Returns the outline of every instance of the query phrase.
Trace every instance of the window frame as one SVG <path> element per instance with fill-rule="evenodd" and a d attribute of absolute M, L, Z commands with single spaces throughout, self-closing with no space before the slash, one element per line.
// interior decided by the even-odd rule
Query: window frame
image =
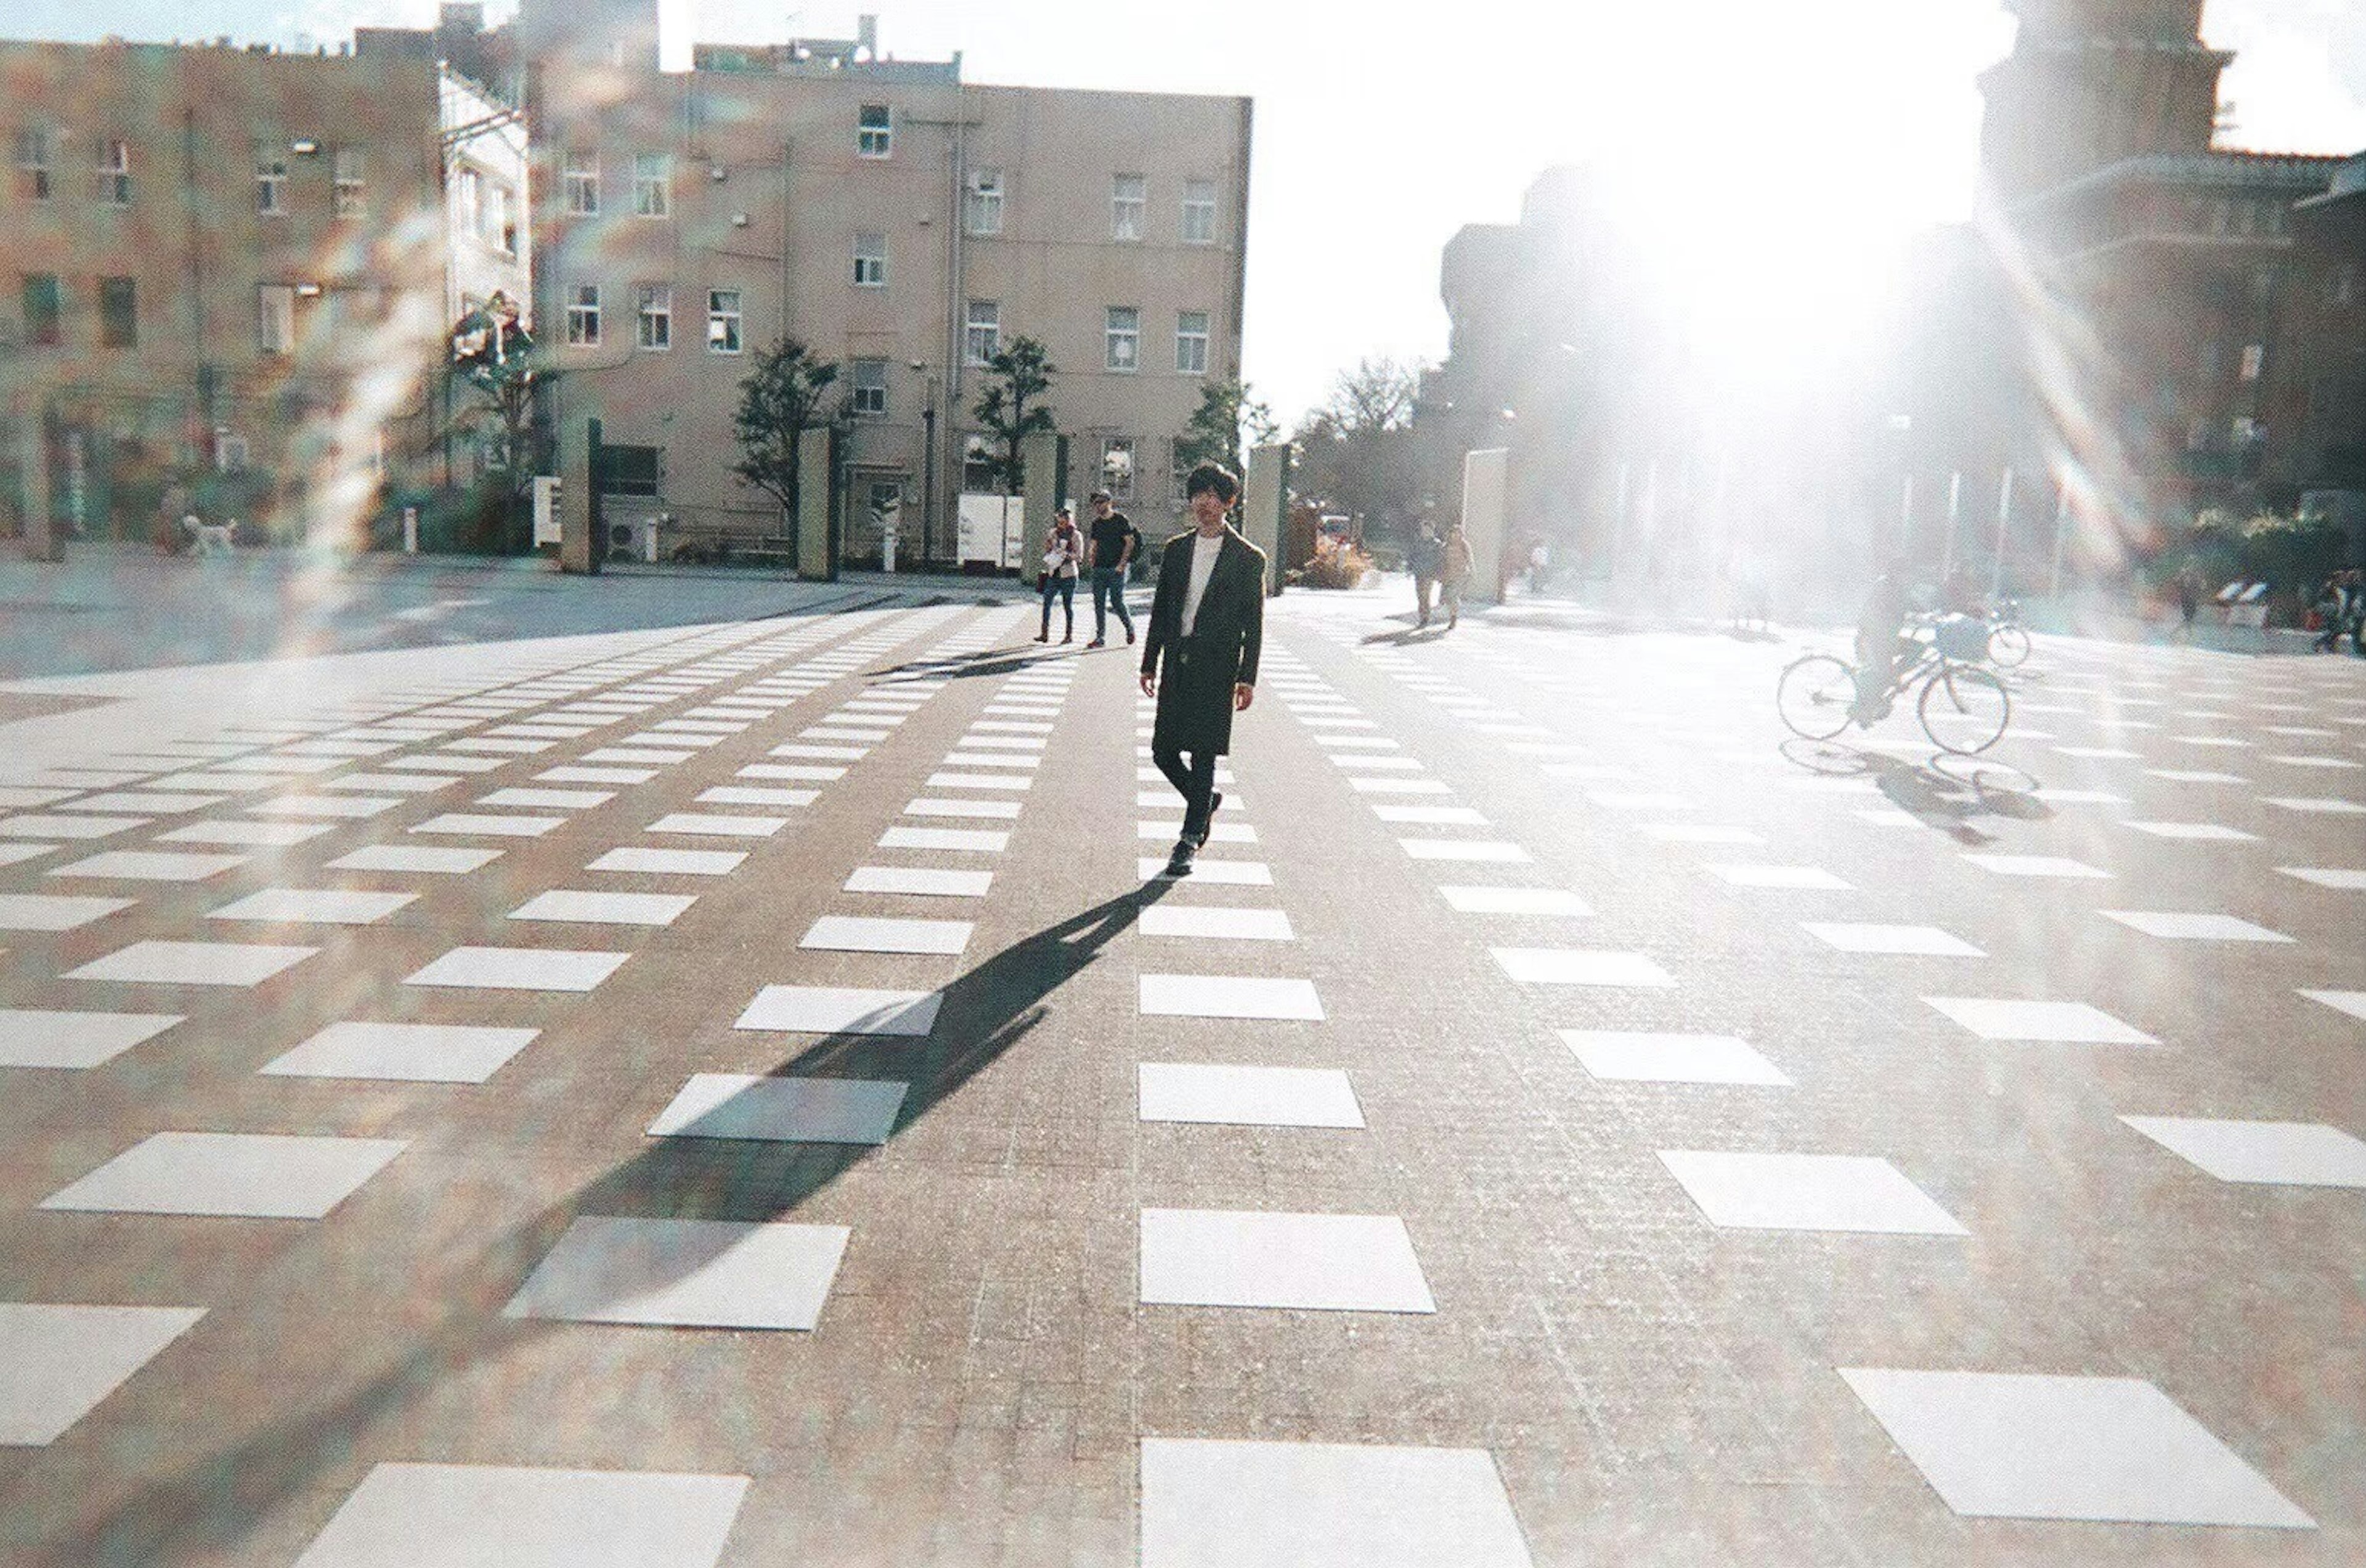
<path fill-rule="evenodd" d="M 992 493 L 993 484 L 990 472 L 993 463 L 1000 455 L 990 434 L 983 431 L 963 432 L 961 449 L 962 481 L 963 493 Z M 978 476 L 980 482 L 972 485 L 973 468 L 986 468 L 989 473 Z"/>
<path fill-rule="evenodd" d="M 667 220 L 672 217 L 671 194 L 673 173 L 673 155 L 669 152 L 633 153 L 634 217 L 650 220 Z M 648 172 L 648 165 L 655 165 L 655 174 Z"/>
<path fill-rule="evenodd" d="M 883 231 L 856 231 L 852 236 L 853 283 L 856 288 L 884 289 L 888 285 L 889 250 L 888 235 Z M 866 242 L 875 242 L 875 254 L 866 250 Z"/>
<path fill-rule="evenodd" d="M 64 293 L 62 277 L 55 273 L 28 273 L 20 274 L 20 316 L 26 345 L 36 347 L 59 347 L 64 344 Z M 36 299 L 45 297 L 46 303 L 37 310 Z"/>
<path fill-rule="evenodd" d="M 858 103 L 856 153 L 859 158 L 876 160 L 891 159 L 893 155 L 895 116 L 893 104 L 882 103 Z M 882 118 L 879 123 L 872 123 L 870 118 L 874 110 Z"/>
<path fill-rule="evenodd" d="M 882 420 L 888 418 L 890 411 L 890 365 L 885 358 L 864 357 L 849 360 L 850 409 L 857 418 Z M 875 383 L 865 383 L 866 367 L 875 367 Z M 876 394 L 866 404 L 866 394 Z"/>
<path fill-rule="evenodd" d="M 132 203 L 131 145 L 128 139 L 109 138 L 102 141 L 100 160 L 97 167 L 99 205 L 118 209 L 128 209 Z"/>
<path fill-rule="evenodd" d="M 561 159 L 563 204 L 566 216 L 572 218 L 589 218 L 601 216 L 602 177 L 601 156 L 597 151 L 583 152 L 563 151 Z"/>
<path fill-rule="evenodd" d="M 1148 183 L 1146 175 L 1138 173 L 1116 173 L 1111 175 L 1110 197 L 1110 243 L 1144 243 L 1147 237 Z M 1126 194 L 1125 186 L 1131 180 L 1136 187 L 1133 195 Z"/>
<path fill-rule="evenodd" d="M 1176 334 L 1176 369 L 1177 374 L 1203 378 L 1207 375 L 1211 335 L 1212 312 L 1206 310 L 1177 310 Z M 1186 346 L 1193 344 L 1197 345 L 1197 365 L 1186 364 Z M 1196 318 L 1200 325 L 1195 333 L 1188 329 L 1187 323 Z"/>
<path fill-rule="evenodd" d="M 1001 321 L 998 299 L 968 299 L 964 307 L 963 346 L 964 366 L 982 369 L 990 367 L 992 360 L 1001 350 Z M 986 350 L 982 355 L 976 349 L 980 333 L 987 333 Z M 990 320 L 981 321 L 979 313 L 982 309 L 990 315 Z"/>
<path fill-rule="evenodd" d="M 1141 311 L 1139 307 L 1106 306 L 1104 321 L 1104 371 L 1113 374 L 1138 374 L 1140 367 Z M 1130 327 L 1120 327 L 1117 318 L 1121 314 L 1132 317 Z M 1125 354 L 1120 355 L 1120 344 L 1125 344 Z"/>
<path fill-rule="evenodd" d="M 742 292 L 737 288 L 707 290 L 708 318 L 707 346 L 710 353 L 738 355 L 743 352 L 744 339 Z M 717 327 L 727 325 L 727 344 L 717 341 Z M 727 310 L 720 302 L 727 298 L 731 303 Z"/>
<path fill-rule="evenodd" d="M 637 352 L 669 353 L 672 345 L 671 334 L 673 291 L 671 284 L 644 282 L 634 285 L 635 344 Z"/>
<path fill-rule="evenodd" d="M 1218 242 L 1219 206 L 1217 193 L 1218 182 L 1211 178 L 1190 178 L 1184 181 L 1178 224 L 1178 242 L 1187 245 L 1215 245 Z M 1194 214 L 1204 214 L 1204 232 L 1194 232 Z M 1199 191 L 1206 192 L 1203 201 L 1194 194 Z"/>
<path fill-rule="evenodd" d="M 332 212 L 338 219 L 355 219 L 367 217 L 366 149 L 356 145 L 345 145 L 333 148 L 332 156 Z"/>
<path fill-rule="evenodd" d="M 999 167 L 972 169 L 965 184 L 963 209 L 963 224 L 965 236 L 978 238 L 997 237 L 1003 233 L 1007 186 L 1005 171 Z M 992 221 L 981 221 L 981 215 L 989 215 Z"/>
<path fill-rule="evenodd" d="M 1112 502 L 1131 502 L 1137 493 L 1138 444 L 1131 435 L 1102 436 L 1099 441 L 1098 484 L 1110 491 Z M 1113 474 L 1110 466 L 1110 456 L 1121 451 L 1124 457 L 1122 477 Z"/>
<path fill-rule="evenodd" d="M 596 283 L 576 282 L 567 286 L 564 309 L 565 340 L 568 346 L 595 348 L 602 346 L 603 335 L 603 309 L 601 286 Z"/>
<path fill-rule="evenodd" d="M 275 142 L 257 141 L 254 154 L 255 214 L 261 217 L 286 217 L 291 215 L 286 195 L 290 170 L 287 152 Z"/>
<path fill-rule="evenodd" d="M 44 203 L 53 198 L 55 190 L 53 176 L 55 131 L 50 127 L 39 125 L 19 126 L 14 135 L 12 153 L 19 176 L 18 186 L 25 198 Z"/>
<path fill-rule="evenodd" d="M 297 341 L 296 302 L 298 295 L 294 285 L 265 282 L 257 285 L 257 355 L 266 358 L 284 358 L 293 356 Z"/>
<path fill-rule="evenodd" d="M 99 276 L 97 294 L 100 327 L 100 347 L 114 349 L 135 349 L 139 347 L 137 278 L 128 274 Z"/>

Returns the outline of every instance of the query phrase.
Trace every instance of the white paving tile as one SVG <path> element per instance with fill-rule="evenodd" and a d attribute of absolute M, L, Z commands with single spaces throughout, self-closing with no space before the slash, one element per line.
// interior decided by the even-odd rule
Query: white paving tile
<path fill-rule="evenodd" d="M 1437 890 L 1452 908 L 1466 913 L 1572 917 L 1589 917 L 1594 911 L 1576 894 L 1559 888 L 1470 886 L 1443 886 Z"/>
<path fill-rule="evenodd" d="M 670 813 L 649 824 L 646 831 L 715 837 L 769 838 L 787 824 L 783 818 L 677 812 Z"/>
<path fill-rule="evenodd" d="M 2176 940 L 2272 943 L 2291 943 L 2293 938 L 2227 914 L 2165 911 L 2098 910 L 2105 918 L 2150 936 Z"/>
<path fill-rule="evenodd" d="M 511 912 L 509 919 L 532 921 L 575 922 L 657 927 L 669 926 L 695 902 L 695 896 L 557 889 L 544 892 Z"/>
<path fill-rule="evenodd" d="M 573 992 L 591 992 L 631 956 L 625 953 L 473 946 L 457 946 L 405 977 L 404 984 L 432 987 Z"/>
<path fill-rule="evenodd" d="M 1803 922 L 1805 931 L 1839 951 L 1855 953 L 1941 956 L 1985 958 L 1984 951 L 1941 929 L 1930 926 L 1842 922 Z"/>
<path fill-rule="evenodd" d="M 487 807 L 578 809 L 595 807 L 614 798 L 614 791 L 521 787 L 512 787 L 498 790 L 479 798 L 475 804 Z"/>
<path fill-rule="evenodd" d="M 1297 1020 L 1321 1021 L 1325 1015 L 1313 982 L 1291 978 L 1146 974 L 1139 976 L 1139 1010 L 1144 1015 L 1244 1020 Z"/>
<path fill-rule="evenodd" d="M 809 806 L 818 797 L 815 790 L 770 787 L 727 786 L 704 788 L 695 798 L 697 805 L 758 807 L 780 809 L 797 808 Z"/>
<path fill-rule="evenodd" d="M 1828 891 L 1853 890 L 1850 883 L 1820 867 L 1780 864 L 1720 864 L 1705 868 L 1732 886 L 1755 888 Z"/>
<path fill-rule="evenodd" d="M 1962 857 L 1970 864 L 1996 874 L 2019 877 L 2077 879 L 2108 879 L 2112 874 L 2096 866 L 2067 857 L 2034 855 L 1967 853 Z"/>
<path fill-rule="evenodd" d="M 1507 863 L 1526 863 L 1531 858 L 1527 851 L 1517 843 L 1473 840 L 1402 839 L 1398 841 L 1410 858 L 1419 861 Z"/>
<path fill-rule="evenodd" d="M 192 882 L 205 880 L 245 863 L 246 856 L 165 852 L 115 851 L 106 852 L 51 869 L 48 876 L 168 882 Z"/>
<path fill-rule="evenodd" d="M 83 1069 L 96 1067 L 183 1021 L 183 1015 L 0 1008 L 0 1066 Z"/>
<path fill-rule="evenodd" d="M 1219 906 L 1186 906 L 1170 903 L 1155 904 L 1142 910 L 1138 926 L 1144 936 L 1286 942 L 1296 938 L 1285 911 Z"/>
<path fill-rule="evenodd" d="M 662 874 L 724 875 L 737 869 L 747 858 L 747 852 L 626 847 L 610 850 L 588 863 L 586 869 L 604 872 Z"/>
<path fill-rule="evenodd" d="M 554 817 L 488 814 L 449 813 L 434 817 L 409 828 L 411 833 L 459 836 L 537 838 L 566 824 L 568 818 Z"/>
<path fill-rule="evenodd" d="M 887 1142 L 909 1088 L 903 1082 L 819 1077 L 797 1077 L 704 1073 L 693 1076 L 647 1129 L 649 1135 L 875 1145 Z"/>
<path fill-rule="evenodd" d="M 1639 953 L 1579 949 L 1497 947 L 1489 950 L 1511 979 L 1527 984 L 1636 987 L 1672 987 L 1674 978 L 1648 955 Z"/>
<path fill-rule="evenodd" d="M 1366 1124 L 1346 1073 L 1339 1070 L 1230 1065 L 1143 1063 L 1138 1066 L 1138 1103 L 1141 1121 L 1316 1128 L 1361 1129 Z"/>
<path fill-rule="evenodd" d="M 259 1070 L 267 1076 L 479 1084 L 485 1081 L 539 1035 L 536 1029 L 349 1021 L 330 1024 Z"/>
<path fill-rule="evenodd" d="M 1212 825 L 1208 841 L 1213 843 L 1256 843 L 1258 840 L 1254 827 L 1246 823 L 1218 821 Z M 1180 818 L 1173 820 L 1137 821 L 1137 838 L 1145 840 L 1172 840 L 1179 835 L 1182 824 Z"/>
<path fill-rule="evenodd" d="M 146 983 L 240 987 L 254 987 L 319 952 L 315 947 L 192 942 L 148 941 L 136 942 L 65 973 L 64 978 Z"/>
<path fill-rule="evenodd" d="M 567 1470 L 407 1462 L 376 1464 L 299 1560 L 295 1568 L 715 1568 L 749 1481 L 746 1476 Z"/>
<path fill-rule="evenodd" d="M 338 870 L 453 874 L 463 874 L 481 868 L 503 853 L 497 850 L 373 844 L 326 863 L 329 869 Z"/>
<path fill-rule="evenodd" d="M 1790 1087 L 1791 1080 L 1749 1043 L 1736 1036 L 1700 1033 L 1563 1030 L 1559 1034 L 1591 1076 L 1598 1079 Z"/>
<path fill-rule="evenodd" d="M 1009 835 L 1007 831 L 890 827 L 878 840 L 879 847 L 892 849 L 933 850 L 990 853 L 1001 853 L 1007 846 Z"/>
<path fill-rule="evenodd" d="M 2366 815 L 2366 804 L 2337 797 L 2282 797 L 2260 796 L 2262 804 L 2281 809 L 2302 814 L 2334 815 Z"/>
<path fill-rule="evenodd" d="M 2335 890 L 2354 891 L 2366 891 L 2366 868 L 2278 867 L 2280 873 L 2316 886 Z"/>
<path fill-rule="evenodd" d="M 583 784 L 629 786 L 644 784 L 658 776 L 658 770 L 647 768 L 610 767 L 592 767 L 568 765 L 548 769 L 534 775 L 538 782 L 553 784 Z"/>
<path fill-rule="evenodd" d="M 417 898 L 415 894 L 285 888 L 267 888 L 209 911 L 208 919 L 287 924 L 310 923 L 350 925 L 368 925 L 384 919 Z"/>
<path fill-rule="evenodd" d="M 97 897 L 0 893 L 0 931 L 59 932 L 74 930 L 134 906 L 137 900 Z"/>
<path fill-rule="evenodd" d="M 2298 994 L 2304 998 L 2362 1020 L 2366 1020 L 2366 990 L 2303 989 Z"/>
<path fill-rule="evenodd" d="M 57 1439 L 206 1314 L 203 1308 L 125 1305 L 0 1303 L 0 1446 L 44 1446 Z"/>
<path fill-rule="evenodd" d="M 2164 840 L 2206 841 L 2247 841 L 2255 839 L 2256 835 L 2220 824 L 2187 821 L 2144 821 L 2126 819 L 2122 824 L 2128 829 Z"/>
<path fill-rule="evenodd" d="M 910 954 L 957 955 L 965 948 L 974 928 L 971 922 L 894 918 L 825 916 L 815 920 L 799 942 L 800 948 L 811 950 Z"/>
<path fill-rule="evenodd" d="M 2321 1123 L 2135 1116 L 2123 1115 L 2123 1122 L 2221 1180 L 2232 1182 L 2366 1189 L 2366 1143 L 2339 1129 Z"/>
<path fill-rule="evenodd" d="M 736 1029 L 786 1032 L 922 1037 L 932 1032 L 942 1000 L 941 993 L 932 992 L 775 985 L 764 987 L 735 1022 Z"/>
<path fill-rule="evenodd" d="M 1397 1216 L 1165 1209 L 1144 1209 L 1140 1218 L 1140 1300 L 1155 1304 L 1427 1314 L 1436 1310 L 1403 1224 Z"/>
<path fill-rule="evenodd" d="M 0 818 L 0 836 L 17 839 L 40 840 L 91 840 L 150 824 L 147 818 L 108 815 L 28 814 Z"/>
<path fill-rule="evenodd" d="M 1959 1516 L 2296 1529 L 2314 1529 L 2314 1521 L 2154 1385 L 2137 1379 L 1842 1367 L 1841 1376 L 1947 1506 Z"/>
<path fill-rule="evenodd" d="M 2152 1045 L 2159 1041 L 2089 1004 L 2075 1002 L 1994 998 L 1925 997 L 1926 1003 L 1986 1041 Z"/>
<path fill-rule="evenodd" d="M 407 1147 L 401 1140 L 163 1131 L 149 1137 L 40 1201 L 43 1210 L 318 1219 L 323 1217 Z"/>
<path fill-rule="evenodd" d="M 289 795 L 267 798 L 244 808 L 254 815 L 335 821 L 368 819 L 406 803 L 402 797 L 391 795 Z"/>
<path fill-rule="evenodd" d="M 1959 1236 L 1969 1233 L 1887 1160 L 1865 1156 L 1718 1151 L 1660 1150 L 1657 1156 L 1710 1222 L 1722 1228 L 1826 1231 Z"/>
<path fill-rule="evenodd" d="M 949 799 L 919 798 L 909 801 L 904 809 L 906 815 L 924 818 L 1014 821 L 1020 814 L 1021 803 L 992 799 Z"/>
<path fill-rule="evenodd" d="M 1235 861 L 1201 857 L 1195 862 L 1191 880 L 1196 884 L 1220 886 L 1272 886 L 1270 868 L 1265 863 Z M 1145 881 L 1162 878 L 1167 863 L 1164 858 L 1144 857 L 1137 859 L 1138 875 Z"/>

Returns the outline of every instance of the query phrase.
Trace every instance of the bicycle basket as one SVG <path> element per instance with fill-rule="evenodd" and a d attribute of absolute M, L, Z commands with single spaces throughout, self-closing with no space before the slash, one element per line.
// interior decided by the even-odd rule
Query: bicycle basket
<path fill-rule="evenodd" d="M 1986 656 L 1990 629 L 1984 620 L 1966 615 L 1955 615 L 1940 622 L 1934 630 L 1934 643 L 1940 653 L 1947 659 L 1962 661 L 1976 661 Z"/>

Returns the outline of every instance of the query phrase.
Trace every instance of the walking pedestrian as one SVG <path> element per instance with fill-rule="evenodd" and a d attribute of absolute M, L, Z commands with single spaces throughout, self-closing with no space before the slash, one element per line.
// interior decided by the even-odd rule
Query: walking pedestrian
<path fill-rule="evenodd" d="M 2338 570 L 2325 581 L 2313 606 L 2320 618 L 2320 633 L 2314 645 L 2314 651 L 2336 651 L 2349 618 L 2351 606 L 2350 573 Z"/>
<path fill-rule="evenodd" d="M 1425 628 L 1431 621 L 1433 601 L 1437 588 L 1443 556 L 1443 547 L 1430 520 L 1425 517 L 1419 525 L 1417 533 L 1407 553 L 1407 561 L 1416 590 L 1416 629 Z"/>
<path fill-rule="evenodd" d="M 1230 750 L 1233 714 L 1250 708 L 1260 660 L 1267 557 L 1229 525 L 1226 515 L 1239 493 L 1238 478 L 1214 463 L 1200 463 L 1187 478 L 1187 499 L 1196 528 L 1166 545 L 1144 642 L 1140 683 L 1144 694 L 1157 698 L 1152 743 L 1153 760 L 1184 799 L 1185 817 L 1165 875 L 1188 876 L 1223 797 L 1213 790 L 1216 760 Z"/>
<path fill-rule="evenodd" d="M 2191 639 L 2203 593 L 2203 582 L 2195 565 L 2190 560 L 2177 575 L 2174 581 L 2174 588 L 2180 614 L 2181 630 L 2188 642 Z"/>
<path fill-rule="evenodd" d="M 1137 636 L 1125 601 L 1125 589 L 1130 564 L 1140 546 L 1141 535 L 1126 515 L 1114 510 L 1110 492 L 1097 489 L 1089 498 L 1095 515 L 1086 545 L 1086 562 L 1089 569 L 1096 631 L 1088 648 L 1100 648 L 1106 645 L 1109 615 L 1112 609 L 1124 628 L 1127 645 L 1134 644 Z"/>
<path fill-rule="evenodd" d="M 1457 522 L 1450 526 L 1442 547 L 1440 571 L 1441 604 L 1448 615 L 1448 630 L 1458 626 L 1462 591 L 1472 571 L 1472 552 L 1461 523 Z"/>
<path fill-rule="evenodd" d="M 1531 596 L 1541 596 L 1549 572 L 1550 554 L 1549 543 L 1539 536 L 1531 547 L 1528 558 L 1529 575 L 1528 590 Z"/>
<path fill-rule="evenodd" d="M 1048 643 L 1052 605 L 1055 592 L 1062 602 L 1065 618 L 1064 644 L 1072 642 L 1075 626 L 1074 592 L 1084 551 L 1084 538 L 1073 521 L 1069 509 L 1064 506 L 1057 509 L 1042 558 L 1042 628 L 1034 641 Z"/>

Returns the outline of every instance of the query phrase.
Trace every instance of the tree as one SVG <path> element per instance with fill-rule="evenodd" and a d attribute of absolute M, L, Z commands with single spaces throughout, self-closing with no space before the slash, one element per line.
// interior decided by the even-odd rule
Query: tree
<path fill-rule="evenodd" d="M 536 389 L 555 375 L 542 367 L 530 329 L 506 294 L 497 292 L 482 306 L 467 313 L 454 327 L 451 336 L 451 369 L 454 377 L 479 395 L 476 403 L 454 417 L 454 428 L 465 430 L 490 423 L 499 431 L 503 524 L 514 523 L 519 500 L 526 489 L 535 468 L 530 448 Z"/>
<path fill-rule="evenodd" d="M 839 367 L 815 358 L 800 341 L 785 337 L 760 352 L 749 374 L 741 380 L 739 402 L 734 417 L 734 435 L 741 455 L 731 469 L 739 479 L 773 496 L 786 511 L 794 529 L 798 514 L 801 480 L 801 436 L 805 431 L 843 422 L 851 414 L 842 399 L 832 399 Z"/>
<path fill-rule="evenodd" d="M 1046 398 L 1055 371 L 1042 343 L 1021 335 L 992 356 L 987 365 L 989 378 L 976 400 L 974 412 L 992 440 L 986 463 L 992 482 L 1000 485 L 1005 495 L 1016 494 L 1023 483 L 1023 446 L 1031 435 L 1053 432 L 1057 425 Z"/>
<path fill-rule="evenodd" d="M 1176 451 L 1177 460 L 1186 469 L 1203 462 L 1219 462 L 1236 474 L 1245 472 L 1247 451 L 1272 441 L 1279 428 L 1268 404 L 1252 399 L 1246 384 L 1230 379 L 1202 385 L 1200 406 L 1194 411 Z"/>
<path fill-rule="evenodd" d="M 1420 504 L 1412 425 L 1420 375 L 1417 367 L 1387 358 L 1367 358 L 1336 378 L 1328 399 L 1304 417 L 1292 438 L 1298 456 L 1293 467 L 1293 491 L 1319 508 L 1360 516 L 1384 532 L 1403 527 Z"/>

